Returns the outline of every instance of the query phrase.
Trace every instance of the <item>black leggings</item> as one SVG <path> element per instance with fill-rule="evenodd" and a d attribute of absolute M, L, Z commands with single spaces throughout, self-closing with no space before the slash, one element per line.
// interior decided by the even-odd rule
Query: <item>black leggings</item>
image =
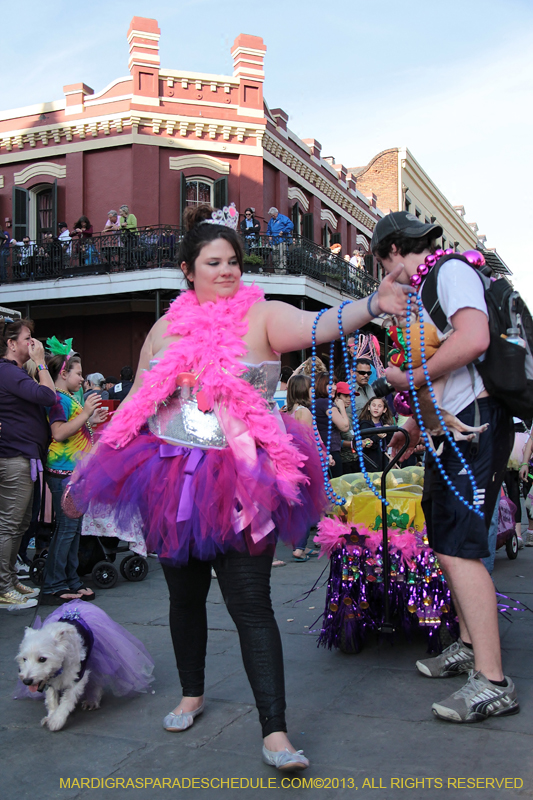
<path fill-rule="evenodd" d="M 244 666 L 255 698 L 264 737 L 276 731 L 286 731 L 284 671 L 281 639 L 271 604 L 270 591 L 270 576 L 273 553 L 253 557 L 246 553 L 230 552 L 216 557 L 213 562 L 191 559 L 186 567 L 162 566 L 170 593 L 170 627 L 183 696 L 196 697 L 204 695 L 204 680 L 207 639 L 207 625 L 206 602 L 211 580 L 211 567 L 214 567 L 227 608 L 237 627 Z"/>

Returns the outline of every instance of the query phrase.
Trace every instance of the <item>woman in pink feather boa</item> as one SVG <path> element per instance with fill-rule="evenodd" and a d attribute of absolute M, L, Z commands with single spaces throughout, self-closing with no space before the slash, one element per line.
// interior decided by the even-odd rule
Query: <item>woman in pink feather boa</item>
<path fill-rule="evenodd" d="M 325 505 L 321 468 L 310 429 L 287 417 L 285 424 L 270 402 L 279 376 L 279 354 L 310 347 L 314 314 L 277 301 L 266 302 L 260 289 L 241 285 L 243 258 L 241 241 L 233 227 L 217 224 L 208 206 L 188 210 L 187 233 L 181 244 L 180 264 L 189 286 L 151 330 L 143 346 L 134 386 L 92 455 L 79 467 L 70 491 L 75 504 L 98 516 L 112 513 L 119 528 L 141 519 L 148 550 L 158 552 L 170 591 L 170 624 L 183 697 L 163 723 L 167 731 L 186 731 L 204 708 L 204 669 L 207 638 L 206 600 L 213 566 L 227 606 L 239 632 L 244 665 L 256 699 L 264 740 L 263 759 L 279 769 L 305 769 L 310 762 L 292 746 L 286 734 L 283 662 L 280 636 L 270 603 L 270 569 L 277 536 L 294 546 L 307 526 L 317 522 Z M 344 329 L 355 330 L 382 312 L 402 315 L 406 305 L 404 289 L 394 281 L 401 268 L 384 279 L 377 293 L 343 308 Z M 322 315 L 316 332 L 319 344 L 339 337 L 336 307 Z M 237 211 L 225 208 L 225 222 L 231 222 Z"/>

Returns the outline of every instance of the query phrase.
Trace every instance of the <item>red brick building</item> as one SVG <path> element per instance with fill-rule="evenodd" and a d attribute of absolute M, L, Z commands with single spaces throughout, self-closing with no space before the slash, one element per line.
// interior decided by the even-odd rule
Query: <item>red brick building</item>
<path fill-rule="evenodd" d="M 207 201 L 218 207 L 233 201 L 240 211 L 251 205 L 265 232 L 270 205 L 292 218 L 296 233 L 319 248 L 340 241 L 343 253 L 351 253 L 358 246 L 367 252 L 372 230 L 381 212 L 357 190 L 354 178 L 342 164 L 321 157 L 321 145 L 313 139 L 300 140 L 290 129 L 286 112 L 269 108 L 263 97 L 265 45 L 260 37 L 241 34 L 232 45 L 233 76 L 195 73 L 160 67 L 158 44 L 160 33 L 156 20 L 133 17 L 128 33 L 129 73 L 96 93 L 84 83 L 65 85 L 63 99 L 0 113 L 0 221 L 17 242 L 27 236 L 39 246 L 46 233 L 57 234 L 57 221 L 65 220 L 70 227 L 83 214 L 89 218 L 96 234 L 103 229 L 108 211 L 126 203 L 137 217 L 139 226 L 180 226 L 183 209 L 188 204 Z M 52 277 L 39 270 L 7 274 L 0 286 L 0 301 L 34 317 L 39 335 L 74 335 L 76 347 L 85 355 L 84 369 L 116 372 L 124 362 L 135 365 L 141 342 L 154 319 L 182 285 L 174 263 L 139 265 L 129 271 L 99 270 L 93 276 L 66 270 Z M 275 269 L 254 276 L 267 293 L 312 308 L 338 301 L 345 294 L 366 294 L 372 277 L 358 287 L 327 278 L 333 273 L 319 253 L 317 270 Z M 372 272 L 372 260 L 367 258 L 367 269 Z"/>

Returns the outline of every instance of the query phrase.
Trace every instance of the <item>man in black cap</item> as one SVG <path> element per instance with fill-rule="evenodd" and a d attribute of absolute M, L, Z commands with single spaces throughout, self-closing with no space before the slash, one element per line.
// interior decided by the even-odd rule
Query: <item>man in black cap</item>
<path fill-rule="evenodd" d="M 470 672 L 466 685 L 432 707 L 435 716 L 452 722 L 477 722 L 490 716 L 514 714 L 520 711 L 513 682 L 502 672 L 497 606 L 494 585 L 481 559 L 489 555 L 488 528 L 511 448 L 512 424 L 508 414 L 496 399 L 489 396 L 473 363 L 486 351 L 490 340 L 487 309 L 482 282 L 470 265 L 453 257 L 441 265 L 437 279 L 438 300 L 447 320 L 446 338 L 426 364 L 430 379 L 447 377 L 440 406 L 469 425 L 489 423 L 489 427 L 476 443 L 465 442 L 457 443 L 468 465 L 466 469 L 445 437 L 434 437 L 435 447 L 443 446 L 440 460 L 453 488 L 441 476 L 431 451 L 427 455 L 423 498 L 422 502 L 430 545 L 436 553 L 452 594 L 460 625 L 460 639 L 435 658 L 418 661 L 416 667 L 424 675 L 435 679 Z M 402 211 L 389 214 L 377 223 L 371 243 L 372 251 L 388 273 L 401 264 L 404 270 L 397 279 L 400 283 L 420 285 L 424 278 L 426 257 L 431 256 L 444 230 L 436 223 L 423 223 L 412 214 Z M 460 499 L 474 500 L 468 470 L 474 475 L 480 497 L 484 497 L 483 518 L 468 509 Z M 408 374 L 396 367 L 386 369 L 387 380 L 398 390 L 409 389 Z M 417 442 L 421 432 L 411 417 L 406 425 L 411 436 L 411 449 Z M 418 388 L 426 383 L 423 367 L 418 367 L 413 372 L 414 385 Z M 430 321 L 429 314 L 425 311 L 425 322 Z M 445 335 L 438 331 L 439 340 Z"/>

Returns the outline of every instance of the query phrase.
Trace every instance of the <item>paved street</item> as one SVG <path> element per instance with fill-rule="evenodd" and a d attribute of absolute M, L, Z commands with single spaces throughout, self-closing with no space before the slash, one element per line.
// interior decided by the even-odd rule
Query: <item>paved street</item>
<path fill-rule="evenodd" d="M 426 653 L 423 636 L 409 643 L 399 634 L 395 642 L 370 640 L 361 654 L 349 656 L 316 648 L 316 634 L 308 630 L 323 608 L 325 573 L 318 590 L 297 605 L 292 603 L 311 587 L 325 566 L 325 559 L 273 569 L 273 598 L 285 650 L 289 730 L 294 744 L 309 756 L 313 766 L 296 778 L 292 787 L 281 788 L 282 775 L 261 762 L 261 737 L 257 715 L 241 663 L 238 638 L 214 579 L 209 597 L 209 633 L 206 711 L 189 732 L 171 734 L 162 729 L 163 716 L 174 707 L 180 696 L 167 619 L 167 593 L 159 563 L 151 558 L 148 579 L 138 584 L 121 581 L 114 589 L 98 592 L 98 605 L 142 640 L 156 661 L 154 693 L 127 700 L 106 695 L 98 712 L 74 711 L 64 730 L 53 734 L 38 725 L 43 711 L 39 701 L 11 699 L 17 673 L 13 660 L 25 625 L 30 624 L 34 612 L 1 612 L 0 672 L 2 753 L 2 800 L 54 800 L 58 798 L 151 798 L 179 793 L 177 780 L 185 797 L 256 798 L 256 786 L 269 787 L 272 796 L 338 798 L 357 797 L 374 797 L 372 786 L 384 797 L 430 798 L 443 795 L 464 798 L 533 797 L 533 723 L 532 704 L 533 613 L 513 613 L 511 622 L 501 618 L 505 670 L 520 687 L 521 714 L 472 726 L 457 726 L 432 719 L 430 705 L 461 686 L 462 677 L 436 683 L 417 674 L 413 662 Z M 523 549 L 512 562 L 501 549 L 497 554 L 494 576 L 499 591 L 533 606 L 532 582 L 533 548 Z M 111 788 L 117 779 L 166 780 L 166 788 Z M 467 778 L 499 780 L 501 788 L 470 789 L 454 780 Z M 194 788 L 193 779 L 211 778 L 213 788 Z M 517 788 L 504 790 L 503 778 L 516 780 Z M 314 779 L 313 789 L 300 787 L 301 779 Z M 290 553 L 280 546 L 277 554 L 289 561 Z M 71 779 L 71 788 L 61 788 L 60 780 Z M 82 779 L 93 779 L 93 789 L 81 784 Z M 410 788 L 412 778 L 418 778 L 418 788 Z M 109 788 L 98 788 L 107 777 Z"/>

